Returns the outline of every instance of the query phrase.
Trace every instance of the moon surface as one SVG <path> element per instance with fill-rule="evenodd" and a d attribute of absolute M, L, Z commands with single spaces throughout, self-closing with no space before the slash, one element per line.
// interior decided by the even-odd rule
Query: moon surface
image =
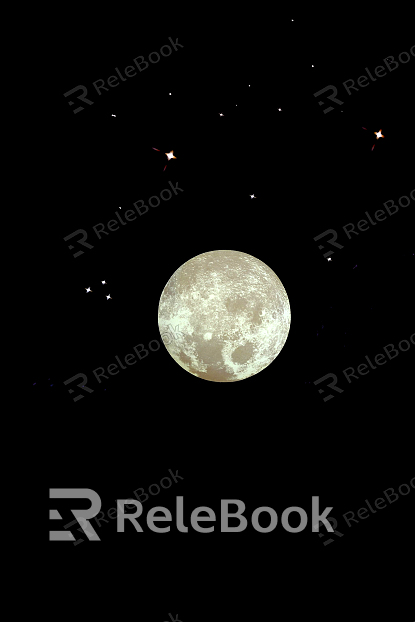
<path fill-rule="evenodd" d="M 278 276 L 262 261 L 246 253 L 229 250 L 218 250 L 197 255 L 178 268 L 165 286 L 159 302 L 158 321 L 161 337 L 170 355 L 184 369 L 195 376 L 216 382 L 233 382 L 253 376 L 268 366 L 277 357 L 285 343 L 290 329 L 291 314 L 288 296 Z"/>

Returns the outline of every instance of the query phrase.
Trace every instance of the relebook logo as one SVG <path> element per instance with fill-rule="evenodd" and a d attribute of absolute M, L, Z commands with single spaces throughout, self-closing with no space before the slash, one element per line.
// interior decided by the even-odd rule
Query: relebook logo
<path fill-rule="evenodd" d="M 131 524 L 137 533 L 143 533 L 148 530 L 157 533 L 167 533 L 171 531 L 171 526 L 160 526 L 155 523 L 169 523 L 173 522 L 172 514 L 168 508 L 161 506 L 152 507 L 147 513 L 146 519 L 142 518 L 143 504 L 135 499 L 117 499 L 117 532 L 125 532 L 127 523 L 131 523 L 127 530 L 132 531 Z M 68 527 L 79 523 L 79 530 L 91 540 L 100 540 L 88 519 L 95 517 L 101 509 L 101 501 L 97 493 L 89 489 L 50 489 L 50 498 L 54 499 L 71 498 L 89 498 L 91 502 L 91 508 L 71 510 L 76 520 L 64 526 Z M 220 499 L 220 532 L 225 533 L 237 533 L 245 531 L 248 525 L 248 520 L 244 514 L 246 507 L 244 502 L 238 499 Z M 253 511 L 250 519 L 253 529 L 260 533 L 269 533 L 276 529 L 278 522 L 277 512 L 273 508 L 266 506 L 260 506 Z M 292 506 L 285 509 L 281 515 L 281 526 L 290 533 L 299 533 L 306 528 L 308 521 L 308 514 L 302 507 Z M 199 523 L 216 522 L 216 515 L 212 508 L 205 506 L 201 506 L 194 509 L 190 516 L 190 525 L 193 530 L 200 533 L 211 533 L 215 531 L 215 525 L 203 526 Z M 334 531 L 327 517 L 333 507 L 326 507 L 323 513 L 319 513 L 319 496 L 312 496 L 311 507 L 311 530 L 318 533 L 320 521 L 330 533 Z M 176 507 L 175 526 L 178 532 L 188 533 L 189 529 L 184 520 L 184 501 L 182 496 L 176 496 Z M 68 531 L 50 531 L 50 540 L 75 540 L 73 534 Z M 62 519 L 57 510 L 50 510 L 50 518 L 54 520 Z M 262 526 L 258 520 L 261 514 L 267 515 L 267 519 L 261 518 Z M 237 521 L 237 525 L 229 526 L 229 519 L 233 519 L 233 524 Z M 236 506 L 236 511 L 230 511 L 231 505 Z M 291 520 L 291 514 L 298 515 Z"/>

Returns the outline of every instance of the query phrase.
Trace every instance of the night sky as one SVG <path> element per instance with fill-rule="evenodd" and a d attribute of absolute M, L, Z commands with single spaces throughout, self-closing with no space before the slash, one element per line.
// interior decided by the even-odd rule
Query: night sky
<path fill-rule="evenodd" d="M 374 609 L 385 612 L 379 594 L 405 559 L 413 518 L 415 491 L 350 529 L 341 516 L 414 477 L 410 428 L 413 417 L 413 345 L 348 383 L 342 370 L 358 366 L 414 334 L 414 252 L 413 98 L 414 52 L 406 64 L 398 62 L 398 54 L 414 50 L 414 35 L 388 36 L 388 18 L 333 15 L 329 20 L 285 8 L 262 30 L 246 16 L 229 27 L 222 24 L 198 34 L 189 26 L 162 28 L 142 18 L 114 16 L 112 27 L 80 25 L 51 34 L 54 52 L 44 70 L 52 85 L 48 154 L 41 178 L 45 183 L 29 217 L 29 228 L 36 233 L 31 270 L 29 357 L 25 385 L 31 391 L 45 498 L 49 487 L 88 487 L 100 493 L 104 509 L 177 469 L 185 480 L 156 497 L 153 503 L 174 509 L 175 495 L 183 495 L 188 511 L 202 504 L 218 510 L 220 498 L 243 499 L 251 513 L 258 506 L 272 506 L 279 514 L 290 505 L 311 509 L 311 495 L 319 495 L 322 508 L 330 505 L 343 535 L 327 546 L 308 528 L 295 536 L 278 527 L 272 534 L 247 533 L 231 536 L 216 531 L 209 535 L 115 533 L 115 523 L 102 526 L 102 544 L 49 543 L 50 564 L 74 569 L 81 562 L 87 581 L 107 559 L 108 568 L 92 592 L 114 585 L 114 598 L 131 612 L 143 601 L 147 619 L 163 622 L 171 611 L 184 622 L 199 619 L 248 619 L 252 612 L 284 614 L 284 619 L 303 619 L 288 597 L 288 589 L 311 593 L 309 618 L 325 607 L 338 619 L 336 599 L 354 593 L 364 597 L 360 611 L 348 604 L 359 620 Z M 175 364 L 161 341 L 157 320 L 159 298 L 168 280 L 182 264 L 198 254 L 217 249 L 237 250 L 258 257 L 278 275 L 288 294 L 292 315 L 289 336 L 279 356 L 259 374 L 236 383 L 215 383 L 196 378 Z M 170 186 L 170 182 L 184 191 L 99 239 L 92 228 L 114 219 Z M 92 373 L 156 339 L 161 348 L 99 385 Z M 170 45 L 169 37 L 183 46 L 139 73 L 132 60 Z M 399 66 L 361 88 L 356 81 L 392 57 Z M 74 403 L 77 387 L 63 382 L 83 372 L 92 391 Z M 126 80 L 99 95 L 92 83 L 116 75 L 116 66 Z M 324 402 L 331 388 L 314 382 L 330 373 L 337 375 L 340 392 Z M 63 239 L 79 229 L 86 230 L 91 249 Z M 370 585 L 365 583 L 365 569 L 385 565 L 389 570 Z M 409 204 L 389 216 L 383 203 L 409 196 Z M 93 105 L 63 94 L 83 84 Z M 336 86 L 340 105 L 314 94 L 330 85 Z M 315 237 L 335 229 L 341 250 Z M 116 568 L 125 574 L 122 586 L 111 582 Z M 369 214 L 373 221 L 364 232 L 356 224 Z M 348 93 L 342 83 L 351 79 L 359 90 Z M 343 228 L 352 223 L 359 234 L 348 237 Z M 221 6 L 209 7 L 207 19 L 216 11 L 220 23 Z M 136 76 L 125 78 L 126 66 L 135 66 Z M 287 593 L 279 611 L 277 589 Z M 382 222 L 374 220 L 380 208 L 387 214 Z M 58 602 L 65 592 L 53 583 Z M 247 588 L 245 606 L 238 593 Z M 167 162 L 166 151 L 177 157 Z"/>

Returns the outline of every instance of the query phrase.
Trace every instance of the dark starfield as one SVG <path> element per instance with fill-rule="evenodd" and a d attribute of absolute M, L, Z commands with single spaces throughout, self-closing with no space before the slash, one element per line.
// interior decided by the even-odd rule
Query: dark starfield
<path fill-rule="evenodd" d="M 351 529 L 341 516 L 414 477 L 411 434 L 414 337 L 414 268 L 413 81 L 415 57 L 373 80 L 375 68 L 413 48 L 414 35 L 389 36 L 386 18 L 333 17 L 329 26 L 319 18 L 285 9 L 265 33 L 238 22 L 197 37 L 191 26 L 159 30 L 141 21 L 135 37 L 116 27 L 121 43 L 97 28 L 94 37 L 85 25 L 76 31 L 76 41 L 57 35 L 49 68 L 54 93 L 49 106 L 52 129 L 44 195 L 37 198 L 27 225 L 36 235 L 33 251 L 30 348 L 25 385 L 31 395 L 43 488 L 75 487 L 96 489 L 106 509 L 177 468 L 185 480 L 146 503 L 174 508 L 175 495 L 183 495 L 186 508 L 217 505 L 220 499 L 243 499 L 251 513 L 257 506 L 272 506 L 279 512 L 290 505 L 308 507 L 312 495 L 319 495 L 322 507 L 332 505 L 339 535 L 328 545 L 309 529 L 296 536 L 286 532 L 200 535 L 116 533 L 111 523 L 102 527 L 102 543 L 49 543 L 45 525 L 41 527 L 51 566 L 64 568 L 87 567 L 94 577 L 107 558 L 108 570 L 102 572 L 99 590 L 110 588 L 115 567 L 125 573 L 119 603 L 133 597 L 133 577 L 142 600 L 147 591 L 146 619 L 163 622 L 170 611 L 184 622 L 197 619 L 252 619 L 253 611 L 283 619 L 304 619 L 288 602 L 276 604 L 288 587 L 310 596 L 310 619 L 329 602 L 351 595 L 363 604 L 349 612 L 360 620 L 372 609 L 388 614 L 380 619 L 412 620 L 378 600 L 397 571 L 403 587 L 408 578 L 402 569 L 413 546 L 414 491 Z M 278 358 L 256 376 L 233 383 L 211 383 L 185 372 L 169 355 L 161 339 L 157 319 L 160 296 L 171 275 L 185 262 L 203 252 L 224 248 L 256 256 L 279 276 L 288 295 L 292 314 L 289 336 Z M 169 37 L 183 46 L 130 78 L 122 72 L 137 56 L 147 56 L 169 44 Z M 149 354 L 99 383 L 92 371 L 121 361 L 136 348 Z M 79 113 L 65 93 L 83 84 L 91 101 Z M 92 83 L 117 75 L 117 67 L 125 79 L 98 94 Z M 365 569 L 384 565 L 385 575 L 365 585 Z M 64 382 L 85 373 L 91 393 Z M 89 249 L 66 237 L 78 230 L 86 230 Z M 341 105 L 316 92 L 335 85 Z M 329 374 L 337 376 L 340 392 L 317 380 Z M 141 211 L 167 188 L 172 197 Z M 246 606 L 230 606 L 240 591 L 248 595 Z M 338 247 L 329 244 L 328 229 L 336 231 Z M 342 84 L 350 79 L 358 89 L 349 94 Z M 386 356 L 388 343 L 398 350 L 396 357 Z M 330 605 L 331 619 L 338 619 L 336 604 Z M 356 83 L 361 75 L 369 77 L 364 88 Z M 72 520 L 68 501 L 63 519 Z M 133 210 L 136 219 L 127 221 L 126 211 Z M 397 349 L 404 339 L 411 347 Z"/>

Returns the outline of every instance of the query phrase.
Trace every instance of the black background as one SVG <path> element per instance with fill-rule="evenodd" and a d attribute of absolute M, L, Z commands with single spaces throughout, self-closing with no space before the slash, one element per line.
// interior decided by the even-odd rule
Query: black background
<path fill-rule="evenodd" d="M 414 475 L 410 435 L 413 348 L 348 385 L 342 373 L 413 334 L 413 204 L 349 240 L 341 228 L 374 214 L 386 201 L 408 195 L 414 187 L 410 111 L 415 59 L 349 96 L 341 85 L 409 49 L 415 41 L 403 33 L 403 25 L 382 18 L 278 11 L 278 17 L 251 22 L 248 16 L 224 23 L 219 5 L 194 24 L 166 25 L 129 13 L 88 22 L 80 18 L 70 28 L 63 15 L 44 52 L 53 94 L 44 195 L 29 223 L 37 233 L 31 310 L 36 324 L 30 340 L 28 385 L 32 391 L 46 509 L 48 488 L 90 487 L 101 495 L 103 511 L 177 469 L 184 479 L 143 506 L 164 505 L 174 512 L 176 494 L 184 497 L 186 519 L 197 505 L 211 506 L 219 517 L 220 498 L 243 499 L 248 517 L 257 506 L 272 506 L 279 514 L 292 504 L 311 512 L 311 495 L 319 495 L 322 509 L 330 505 L 341 534 L 328 544 L 308 527 L 301 534 L 288 534 L 279 524 L 274 533 L 202 534 L 115 532 L 115 519 L 100 529 L 101 543 L 49 543 L 47 531 L 59 524 L 42 523 L 48 566 L 48 586 L 58 605 L 72 595 L 75 613 L 78 597 L 88 608 L 116 606 L 119 615 L 135 614 L 156 621 L 177 613 L 181 620 L 221 618 L 234 619 L 276 614 L 287 618 L 375 614 L 403 620 L 408 590 L 404 568 L 412 550 L 413 493 L 349 528 L 342 515 L 382 496 L 385 489 L 408 483 Z M 239 250 L 258 258 L 275 271 L 288 293 L 292 315 L 290 334 L 280 356 L 258 375 L 236 383 L 213 383 L 196 378 L 176 365 L 163 347 L 98 385 L 91 371 L 124 358 L 138 344 L 159 340 L 157 313 L 161 292 L 172 274 L 191 257 L 215 249 Z M 169 35 L 185 47 L 98 97 L 91 83 L 111 75 L 168 43 Z M 167 188 L 169 179 L 184 191 L 99 241 L 91 229 Z M 343 247 L 327 262 L 313 237 L 334 228 Z M 75 115 L 63 94 L 81 83 L 95 103 Z M 75 402 L 63 382 L 77 373 L 85 373 L 94 392 Z M 313 94 L 332 83 L 344 104 L 325 115 Z M 94 248 L 75 258 L 63 238 L 78 229 L 85 229 Z M 313 382 L 328 373 L 335 373 L 344 392 L 325 402 Z M 65 522 L 71 521 L 70 502 L 58 503 Z M 173 149 L 177 157 L 166 166 L 164 153 Z M 381 128 L 385 138 L 377 141 L 373 133 Z M 392 591 L 393 578 L 402 591 Z"/>

